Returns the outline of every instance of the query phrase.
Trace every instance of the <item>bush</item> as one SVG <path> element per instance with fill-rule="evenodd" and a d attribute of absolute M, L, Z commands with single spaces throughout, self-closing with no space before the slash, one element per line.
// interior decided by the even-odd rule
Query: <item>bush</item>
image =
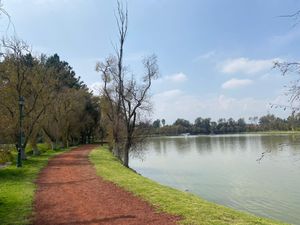
<path fill-rule="evenodd" d="M 0 145 L 0 163 L 4 163 L 12 161 L 13 157 L 12 152 L 13 146 L 9 145 Z"/>

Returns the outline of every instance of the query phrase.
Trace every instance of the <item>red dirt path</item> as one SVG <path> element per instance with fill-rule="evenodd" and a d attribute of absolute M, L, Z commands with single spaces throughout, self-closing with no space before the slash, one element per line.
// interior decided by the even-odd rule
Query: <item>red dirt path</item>
<path fill-rule="evenodd" d="M 160 225 L 174 225 L 179 219 L 178 217 L 169 215 L 164 213 L 157 213 L 154 208 L 144 201 L 136 197 L 112 183 L 104 180 L 101 177 L 97 176 L 94 168 L 88 160 L 88 155 L 91 150 L 97 146 L 94 145 L 86 145 L 60 155 L 50 160 L 48 166 L 42 170 L 37 181 L 38 188 L 35 195 L 33 224 L 38 225 L 53 225 L 57 224 L 64 225 L 106 224 L 129 225 L 148 225 L 153 224 Z"/>

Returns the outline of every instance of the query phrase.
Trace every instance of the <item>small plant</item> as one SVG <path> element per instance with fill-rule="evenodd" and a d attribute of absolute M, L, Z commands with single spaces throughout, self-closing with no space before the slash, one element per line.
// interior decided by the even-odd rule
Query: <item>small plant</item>
<path fill-rule="evenodd" d="M 12 146 L 10 145 L 0 145 L 0 164 L 1 164 L 12 161 L 13 157 L 12 152 Z"/>

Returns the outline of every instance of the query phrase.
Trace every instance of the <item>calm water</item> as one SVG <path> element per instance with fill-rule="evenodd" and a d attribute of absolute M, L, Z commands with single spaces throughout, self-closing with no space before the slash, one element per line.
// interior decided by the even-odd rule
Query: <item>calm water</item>
<path fill-rule="evenodd" d="M 164 137 L 150 139 L 147 149 L 142 160 L 137 158 L 132 158 L 130 166 L 143 175 L 159 182 L 163 184 L 194 193 L 207 200 L 241 210 L 250 212 L 257 215 L 277 219 L 295 224 L 300 224 L 300 136 L 290 135 L 217 135 L 215 136 Z M 259 163 L 257 159 L 261 157 L 261 152 L 266 152 L 264 156 Z"/>

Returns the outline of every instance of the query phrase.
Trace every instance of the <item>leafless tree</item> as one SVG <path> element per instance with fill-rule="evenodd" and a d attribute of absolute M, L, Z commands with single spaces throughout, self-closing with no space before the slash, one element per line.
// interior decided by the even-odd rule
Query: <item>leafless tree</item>
<path fill-rule="evenodd" d="M 293 80 L 288 86 L 284 86 L 287 88 L 285 95 L 289 96 L 289 99 L 287 104 L 271 104 L 271 107 L 287 109 L 291 109 L 293 114 L 300 111 L 300 107 L 299 103 L 300 99 L 300 78 Z M 283 76 L 285 76 L 289 73 L 293 73 L 300 74 L 300 62 L 296 61 L 275 61 L 274 64 L 274 68 L 279 70 Z M 300 10 L 298 10 L 293 13 L 279 16 L 279 17 L 292 19 L 294 24 L 293 23 L 293 27 L 297 26 L 300 20 Z"/>
<path fill-rule="evenodd" d="M 128 9 L 125 7 L 118 1 L 118 5 L 116 17 L 118 32 L 118 45 L 114 45 L 115 55 L 107 58 L 105 62 L 98 63 L 96 67 L 97 71 L 101 72 L 103 83 L 104 81 L 103 93 L 108 103 L 108 108 L 106 114 L 111 123 L 114 142 L 114 152 L 119 158 L 123 160 L 123 164 L 127 167 L 129 166 L 129 152 L 130 150 L 138 140 L 135 133 L 137 124 L 142 113 L 151 109 L 151 105 L 148 98 L 149 91 L 152 84 L 152 80 L 158 78 L 158 72 L 157 59 L 155 55 L 147 57 L 142 61 L 145 69 L 145 73 L 142 77 L 142 81 L 140 82 L 132 75 L 130 75 L 123 64 L 124 44 L 126 39 L 128 27 Z"/>
<path fill-rule="evenodd" d="M 124 165 L 128 167 L 129 155 L 129 151 L 134 143 L 134 132 L 136 127 L 138 115 L 142 113 L 142 111 L 147 111 L 151 110 L 151 105 L 148 99 L 148 93 L 152 83 L 152 80 L 157 78 L 158 74 L 157 57 L 154 55 L 144 59 L 144 66 L 146 70 L 143 80 L 142 84 L 139 85 L 133 76 L 124 86 L 122 94 L 122 102 L 126 131 L 126 137 L 124 149 L 124 154 L 123 158 L 124 162 Z"/>
<path fill-rule="evenodd" d="M 289 97 L 288 99 L 288 103 L 286 104 L 272 104 L 271 107 L 286 109 L 291 109 L 293 114 L 300 111 L 300 104 L 299 106 L 300 98 L 300 78 L 296 78 L 298 79 L 293 80 L 289 85 L 285 86 L 287 88 L 285 94 L 285 95 Z M 275 62 L 274 63 L 274 68 L 279 70 L 283 76 L 285 76 L 289 73 L 293 73 L 300 74 L 300 62 L 284 62 L 277 61 Z"/>

